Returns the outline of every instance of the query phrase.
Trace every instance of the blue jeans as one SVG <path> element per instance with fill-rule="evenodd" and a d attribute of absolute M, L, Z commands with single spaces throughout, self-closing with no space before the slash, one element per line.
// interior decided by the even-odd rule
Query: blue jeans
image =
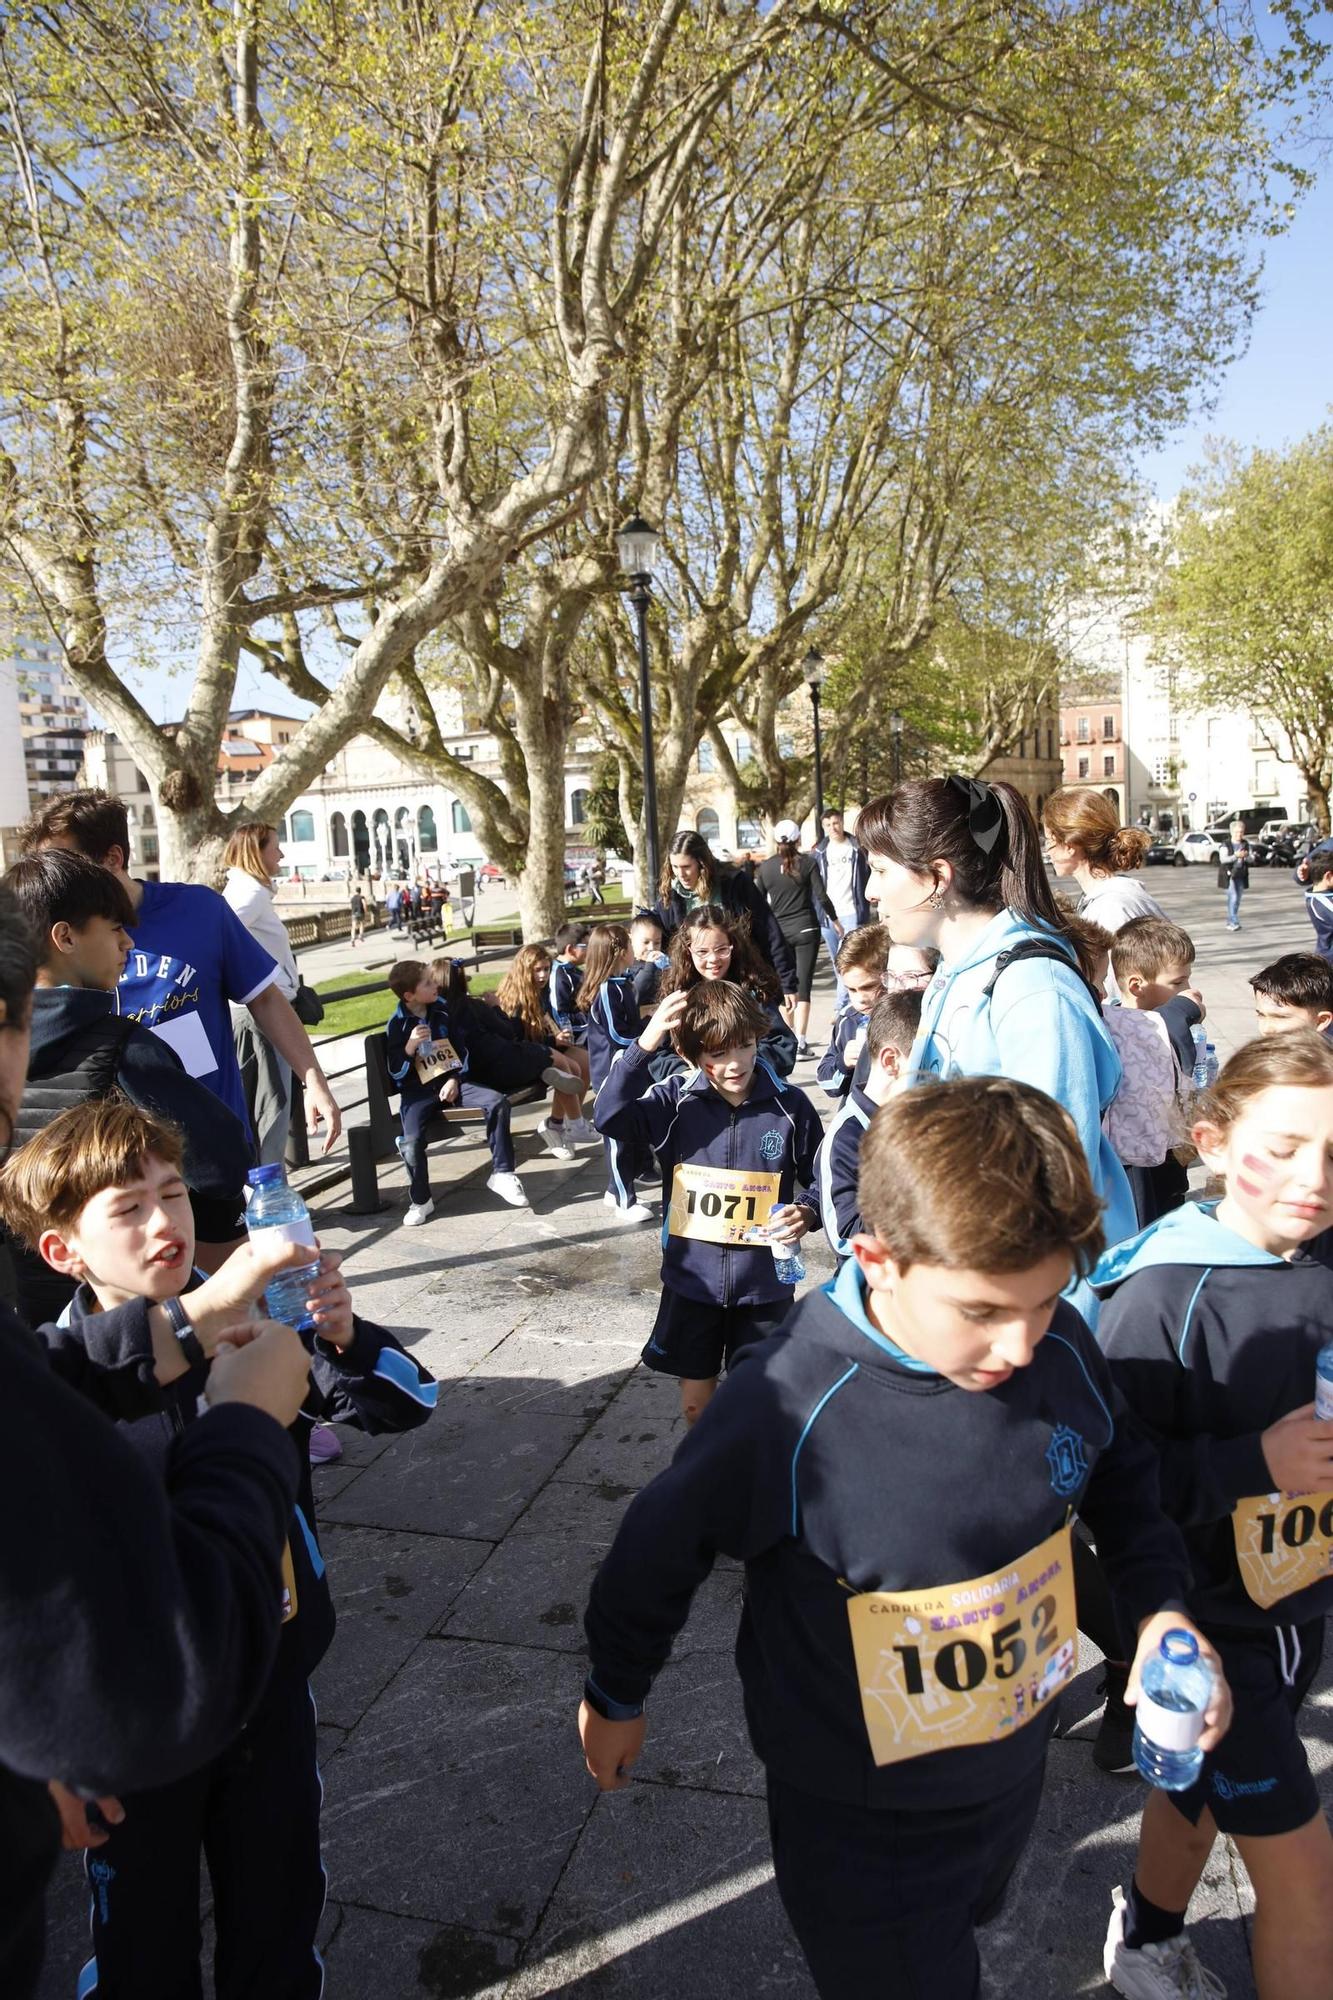
<path fill-rule="evenodd" d="M 1239 926 L 1239 910 L 1243 890 L 1233 878 L 1228 884 L 1227 891 L 1227 920 L 1229 924 Z"/>

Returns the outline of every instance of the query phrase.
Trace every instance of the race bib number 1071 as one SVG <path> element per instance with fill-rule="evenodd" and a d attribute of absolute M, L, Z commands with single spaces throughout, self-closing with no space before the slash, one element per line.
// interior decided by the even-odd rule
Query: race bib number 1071
<path fill-rule="evenodd" d="M 722 1244 L 767 1245 L 765 1226 L 770 1208 L 780 1201 L 780 1173 L 679 1163 L 674 1170 L 669 1211 L 669 1234 Z"/>
<path fill-rule="evenodd" d="M 1000 1573 L 921 1591 L 858 1593 L 848 1604 L 864 1717 L 875 1763 L 880 1766 L 952 1748 L 994 1742 L 1026 1725 L 1076 1670 L 1076 1615 L 1070 1528 L 1066 1526 Z"/>

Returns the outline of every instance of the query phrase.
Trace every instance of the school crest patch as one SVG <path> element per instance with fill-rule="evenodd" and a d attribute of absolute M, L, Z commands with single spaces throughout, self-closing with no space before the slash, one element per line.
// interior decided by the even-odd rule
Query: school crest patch
<path fill-rule="evenodd" d="M 760 1144 L 761 1157 L 767 1161 L 774 1161 L 783 1157 L 785 1150 L 785 1136 L 780 1130 L 774 1129 L 763 1134 Z"/>
<path fill-rule="evenodd" d="M 1070 1497 L 1080 1490 L 1088 1474 L 1088 1466 L 1084 1442 L 1080 1434 L 1064 1424 L 1054 1427 L 1045 1455 L 1050 1466 L 1051 1484 L 1053 1491 L 1062 1498 Z"/>

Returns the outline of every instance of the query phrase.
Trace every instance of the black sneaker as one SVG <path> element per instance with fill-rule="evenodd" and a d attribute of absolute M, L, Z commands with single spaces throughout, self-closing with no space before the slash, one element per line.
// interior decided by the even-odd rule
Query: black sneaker
<path fill-rule="evenodd" d="M 1137 1769 L 1133 1756 L 1134 1713 L 1125 1703 L 1124 1695 L 1128 1680 L 1128 1667 L 1107 1662 L 1100 1691 L 1105 1693 L 1105 1708 L 1092 1749 L 1092 1759 L 1097 1768 L 1109 1774 L 1135 1774 Z"/>

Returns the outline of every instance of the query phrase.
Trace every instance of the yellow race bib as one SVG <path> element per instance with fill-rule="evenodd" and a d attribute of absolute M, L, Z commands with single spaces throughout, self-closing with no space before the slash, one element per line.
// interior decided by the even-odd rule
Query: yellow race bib
<path fill-rule="evenodd" d="M 415 1058 L 415 1068 L 421 1083 L 441 1082 L 462 1069 L 461 1059 L 448 1037 L 430 1041 L 422 1045 Z"/>
<path fill-rule="evenodd" d="M 780 1173 L 681 1163 L 674 1168 L 668 1223 L 670 1235 L 722 1244 L 767 1247 L 766 1224 L 770 1208 L 780 1201 Z"/>
<path fill-rule="evenodd" d="M 1325 1491 L 1301 1494 L 1272 1494 L 1238 1501 L 1232 1519 L 1238 1564 L 1247 1595 L 1259 1606 L 1267 1609 L 1282 1599 L 1333 1574 L 1333 1494 Z"/>
<path fill-rule="evenodd" d="M 1066 1526 L 1001 1572 L 951 1585 L 917 1591 L 860 1593 L 849 1600 L 849 1617 L 864 1716 L 874 1761 L 879 1766 L 952 1748 L 993 1743 L 1027 1724 L 1075 1673 L 1077 1628 L 1070 1527 Z"/>

